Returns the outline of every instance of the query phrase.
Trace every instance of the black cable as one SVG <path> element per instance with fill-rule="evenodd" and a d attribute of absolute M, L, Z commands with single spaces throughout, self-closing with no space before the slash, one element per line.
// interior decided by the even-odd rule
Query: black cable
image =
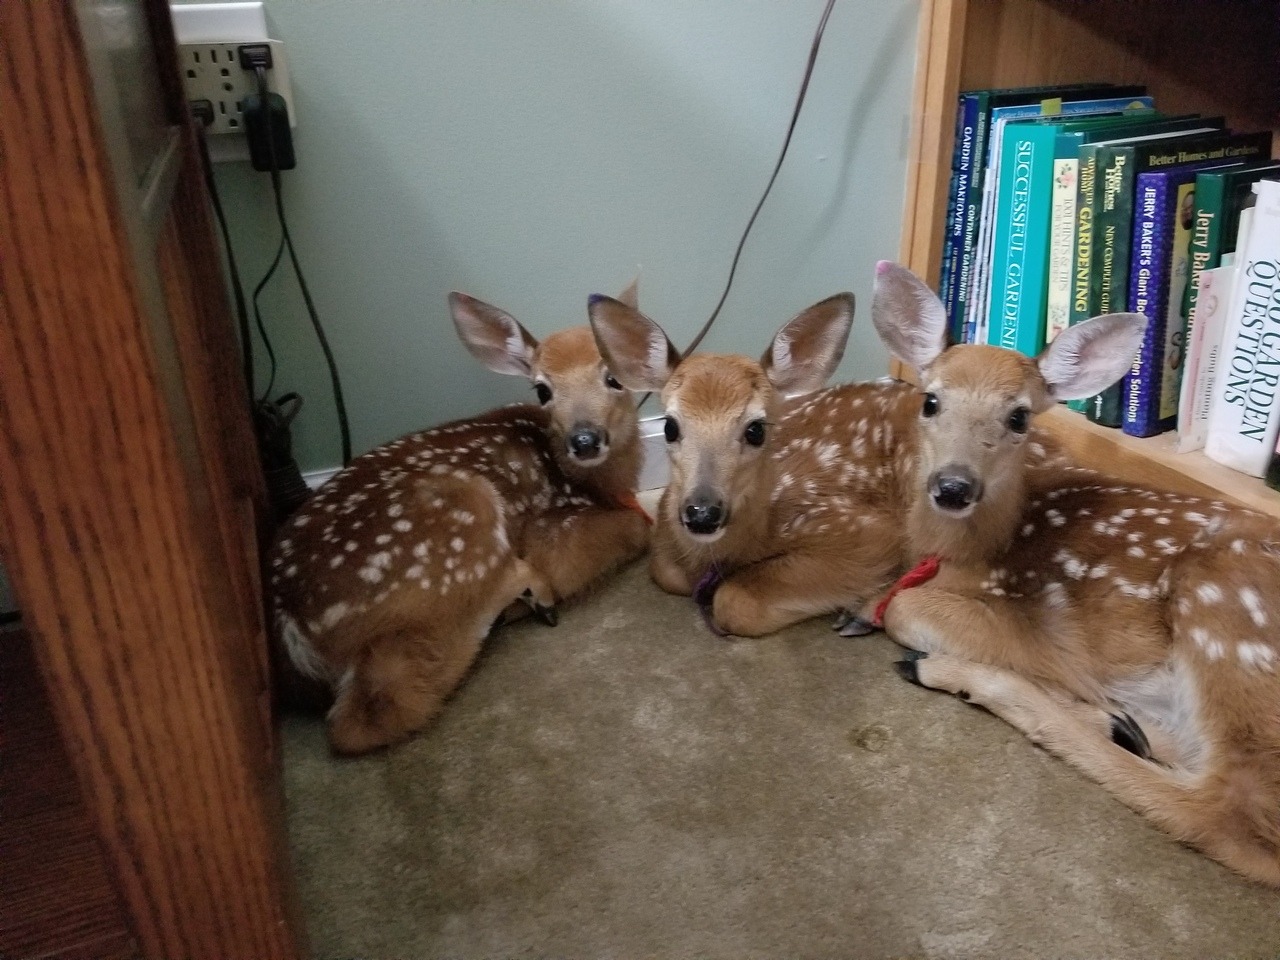
<path fill-rule="evenodd" d="M 217 188 L 207 142 L 204 121 L 197 118 L 196 128 L 205 182 L 222 236 L 226 255 L 240 334 L 242 354 L 242 369 L 251 408 L 255 397 L 253 349 L 244 292 L 234 253 L 227 222 Z M 268 352 L 272 357 L 272 368 L 274 376 L 274 355 L 260 322 L 259 326 Z"/>
<path fill-rule="evenodd" d="M 835 0 L 827 0 L 813 39 L 802 83 L 799 89 L 791 119 L 782 148 L 766 187 L 749 220 L 737 246 L 724 290 L 713 312 L 682 356 L 687 357 L 698 347 L 717 318 L 728 296 L 746 240 L 772 188 L 784 161 L 803 105 L 825 29 Z"/>
<path fill-rule="evenodd" d="M 270 160 L 270 174 L 277 216 L 281 227 L 282 240 L 289 253 L 290 259 L 314 330 L 323 352 L 330 375 L 341 438 L 343 465 L 350 463 L 352 454 L 348 418 L 339 374 L 333 353 L 320 321 L 293 244 L 284 209 L 280 173 L 271 127 L 266 72 L 262 66 L 255 67 L 261 108 L 267 112 L 269 133 L 267 137 Z"/>
<path fill-rule="evenodd" d="M 277 371 L 277 360 L 268 336 L 262 316 L 259 301 L 260 294 L 274 275 L 283 256 L 285 244 L 283 230 L 273 259 L 269 267 L 255 288 L 252 297 L 253 311 L 257 328 L 262 338 L 269 358 L 270 370 L 267 384 L 259 399 L 263 401 L 267 400 L 273 387 Z"/>

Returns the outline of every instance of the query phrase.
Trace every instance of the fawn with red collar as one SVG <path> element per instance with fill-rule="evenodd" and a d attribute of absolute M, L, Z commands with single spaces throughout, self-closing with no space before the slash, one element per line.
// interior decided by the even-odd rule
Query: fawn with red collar
<path fill-rule="evenodd" d="M 650 575 L 666 592 L 696 596 L 707 604 L 713 630 L 741 636 L 762 636 L 813 616 L 857 608 L 880 593 L 902 570 L 908 553 L 903 521 L 915 458 L 907 441 L 919 407 L 913 387 L 891 381 L 821 389 L 842 358 L 853 317 L 854 297 L 846 292 L 817 303 L 780 328 L 759 363 L 742 356 L 698 354 L 682 359 L 659 326 L 632 307 L 606 297 L 593 297 L 589 313 L 601 352 L 617 379 L 635 391 L 661 391 L 672 476 L 660 502 L 650 557 Z M 870 631 L 863 617 L 842 615 L 836 626 L 846 636 Z M 1028 446 L 1037 460 L 1051 455 L 1054 445 L 1037 436 Z"/>
<path fill-rule="evenodd" d="M 988 346 L 946 346 L 946 318 L 937 297 L 904 268 L 881 264 L 872 320 L 892 353 L 918 371 L 915 486 L 906 517 L 912 559 L 937 558 L 937 575 L 925 584 L 893 594 L 884 611 L 884 626 L 891 638 L 914 652 L 898 670 L 915 683 L 958 695 L 997 714 L 1175 836 L 1253 880 L 1280 885 L 1280 532 L 1276 520 L 1236 506 L 1117 480 L 1072 466 L 1025 470 L 1021 453 L 1029 420 L 1059 401 L 1092 395 L 1115 381 L 1130 367 L 1147 321 L 1138 314 L 1109 315 L 1069 328 L 1034 359 Z"/>
<path fill-rule="evenodd" d="M 494 620 L 527 604 L 553 624 L 555 604 L 645 551 L 649 522 L 633 499 L 642 457 L 634 401 L 605 367 L 586 326 L 555 332 L 539 343 L 510 314 L 456 292 L 449 299 L 456 330 L 469 351 L 491 371 L 530 378 L 541 405 L 514 405 L 403 437 L 360 456 L 326 483 L 283 527 L 269 554 L 277 630 L 295 669 L 337 690 L 328 721 L 329 741 L 338 753 L 359 753 L 390 744 L 427 725 L 467 672 Z M 622 296 L 634 304 L 634 283 Z"/>

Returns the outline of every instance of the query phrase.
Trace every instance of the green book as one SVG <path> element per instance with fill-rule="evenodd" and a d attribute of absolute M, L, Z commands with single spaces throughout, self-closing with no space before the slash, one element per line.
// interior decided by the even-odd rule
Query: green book
<path fill-rule="evenodd" d="M 1207 133 L 1104 145 L 1098 160 L 1101 206 L 1095 225 L 1092 283 L 1098 286 L 1097 303 L 1099 313 L 1121 312 L 1127 309 L 1134 181 L 1138 173 L 1217 161 L 1248 161 L 1271 156 L 1271 131 L 1240 133 L 1219 130 Z M 1119 427 L 1122 420 L 1122 382 L 1089 399 L 1086 414 L 1090 419 L 1104 426 Z"/>
<path fill-rule="evenodd" d="M 1222 117 L 1200 118 L 1192 116 L 1154 122 L 1141 133 L 1130 131 L 1121 136 L 1087 141 L 1080 146 L 1078 153 L 1075 217 L 1072 250 L 1072 266 L 1068 307 L 1068 324 L 1072 325 L 1100 314 L 1100 285 L 1094 282 L 1095 261 L 1094 254 L 1098 219 L 1101 214 L 1102 194 L 1098 163 L 1099 156 L 1106 147 L 1114 144 L 1185 136 L 1191 133 L 1205 133 L 1222 129 L 1226 122 Z M 1067 404 L 1071 409 L 1088 413 L 1090 399 L 1072 400 Z"/>
<path fill-rule="evenodd" d="M 1188 279 L 1181 302 L 1181 312 L 1188 339 L 1199 289 L 1199 277 L 1202 271 L 1215 268 L 1221 264 L 1222 255 L 1233 250 L 1240 210 L 1251 191 L 1251 185 L 1261 179 L 1274 179 L 1280 175 L 1280 161 L 1267 160 L 1229 169 L 1202 172 L 1196 176 Z"/>

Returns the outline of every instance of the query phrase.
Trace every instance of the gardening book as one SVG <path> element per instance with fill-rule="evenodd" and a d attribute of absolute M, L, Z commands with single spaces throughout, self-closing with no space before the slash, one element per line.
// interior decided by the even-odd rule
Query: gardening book
<path fill-rule="evenodd" d="M 1263 180 L 1251 185 L 1256 198 L 1254 206 L 1242 214 L 1240 236 L 1235 257 L 1236 279 L 1224 329 L 1221 362 L 1215 384 L 1204 453 L 1210 458 L 1247 474 L 1261 478 L 1269 466 L 1280 430 L 1280 217 L 1280 181 Z"/>
<path fill-rule="evenodd" d="M 1199 278 L 1200 290 L 1196 303 L 1194 321 L 1187 333 L 1187 345 L 1183 371 L 1177 422 L 1176 452 L 1181 453 L 1204 449 L 1214 382 L 1219 362 L 1225 318 L 1229 309 L 1236 272 L 1233 266 L 1220 266 L 1202 271 Z"/>
<path fill-rule="evenodd" d="M 1130 109 L 1152 107 L 1152 98 L 1142 95 L 1143 87 L 1108 87 L 1094 93 L 1105 94 L 1105 99 L 1081 99 L 1091 93 L 1086 90 L 1067 91 L 1063 96 L 1022 105 L 993 108 L 991 112 L 991 127 L 987 149 L 987 168 L 984 173 L 979 223 L 971 280 L 971 299 L 966 305 L 966 342 L 985 343 L 990 296 L 991 264 L 994 242 L 996 190 L 1002 153 L 1004 127 L 1012 120 L 1051 115 L 1072 116 L 1115 112 Z"/>
<path fill-rule="evenodd" d="M 1200 168 L 1191 166 L 1145 172 L 1137 176 L 1136 184 L 1128 308 L 1149 318 L 1141 347 L 1131 369 L 1121 382 L 1122 428 L 1128 434 L 1144 438 L 1173 428 L 1176 418 L 1184 340 L 1184 329 L 1180 307 L 1186 276 L 1196 174 Z"/>
<path fill-rule="evenodd" d="M 1212 161 L 1244 161 L 1271 154 L 1271 135 L 1269 131 L 1236 134 L 1221 129 L 1210 133 L 1103 145 L 1098 161 L 1101 201 L 1095 223 L 1092 284 L 1097 286 L 1098 313 L 1120 312 L 1127 308 L 1134 183 L 1137 174 L 1147 170 L 1168 168 Z M 1088 418 L 1104 426 L 1119 427 L 1122 419 L 1121 387 L 1118 383 L 1090 400 L 1086 409 Z"/>
<path fill-rule="evenodd" d="M 952 324 L 953 337 L 959 338 L 969 293 L 987 154 L 992 109 L 1021 104 L 1038 103 L 1044 99 L 1078 95 L 1100 95 L 1102 91 L 1115 90 L 1144 92 L 1143 88 L 1119 88 L 1103 83 L 986 89 L 961 92 L 958 99 L 956 127 L 948 205 L 948 216 L 944 238 L 940 288 L 939 293 Z"/>

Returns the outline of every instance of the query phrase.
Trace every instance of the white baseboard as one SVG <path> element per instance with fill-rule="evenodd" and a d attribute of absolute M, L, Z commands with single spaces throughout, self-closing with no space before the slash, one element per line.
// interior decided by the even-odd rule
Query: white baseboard
<path fill-rule="evenodd" d="M 645 417 L 640 422 L 640 435 L 643 452 L 643 461 L 638 486 L 639 491 L 659 489 L 667 485 L 669 474 L 669 463 L 665 449 L 664 424 L 665 418 L 661 416 Z M 303 479 L 312 490 L 316 489 L 337 473 L 338 467 L 303 472 Z"/>

